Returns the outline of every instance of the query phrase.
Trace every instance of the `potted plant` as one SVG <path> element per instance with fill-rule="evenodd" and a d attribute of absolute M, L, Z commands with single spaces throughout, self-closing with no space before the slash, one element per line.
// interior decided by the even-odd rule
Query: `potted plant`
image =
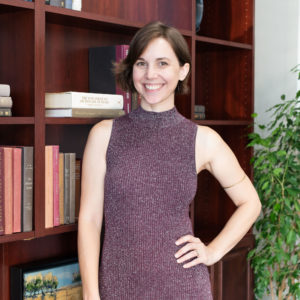
<path fill-rule="evenodd" d="M 250 142 L 248 146 L 254 146 L 254 155 L 251 160 L 254 171 L 254 183 L 262 203 L 262 212 L 255 225 L 255 237 L 256 243 L 255 248 L 250 251 L 248 256 L 251 262 L 254 274 L 255 287 L 254 291 L 256 299 L 261 299 L 264 294 L 270 294 L 272 299 L 300 299 L 300 225 L 300 89 L 296 94 L 294 99 L 287 100 L 285 95 L 281 95 L 281 102 L 267 110 L 273 112 L 271 122 L 266 125 L 258 125 L 263 134 L 255 133 L 249 134 Z M 300 81 L 300 70 L 299 65 L 292 69 L 298 76 Z M 258 116 L 254 113 L 253 117 Z"/>

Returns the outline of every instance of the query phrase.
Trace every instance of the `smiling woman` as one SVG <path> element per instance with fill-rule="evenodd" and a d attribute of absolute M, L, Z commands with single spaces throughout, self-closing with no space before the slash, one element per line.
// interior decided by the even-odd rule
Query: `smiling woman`
<path fill-rule="evenodd" d="M 184 299 L 205 300 L 212 300 L 209 276 L 207 266 L 215 263 L 231 250 L 246 233 L 256 218 L 260 210 L 259 199 L 249 179 L 245 174 L 231 150 L 216 132 L 209 128 L 197 125 L 180 114 L 174 104 L 175 93 L 185 92 L 191 63 L 187 44 L 179 32 L 173 28 L 156 21 L 147 25 L 137 32 L 131 43 L 127 58 L 116 66 L 116 76 L 119 83 L 125 90 L 139 93 L 141 97 L 140 107 L 126 115 L 113 120 L 106 120 L 96 124 L 90 132 L 83 159 L 82 191 L 78 233 L 78 248 L 84 295 L 84 299 L 100 299 L 99 292 L 102 300 L 127 299 L 138 299 L 180 300 Z M 189 207 L 195 196 L 197 188 L 197 174 L 206 168 L 219 181 L 238 208 L 219 235 L 210 244 L 205 245 L 199 238 L 195 237 L 189 215 Z M 104 239 L 99 270 L 100 236 L 103 218 L 105 222 Z M 99 273 L 99 287 L 97 281 Z"/>

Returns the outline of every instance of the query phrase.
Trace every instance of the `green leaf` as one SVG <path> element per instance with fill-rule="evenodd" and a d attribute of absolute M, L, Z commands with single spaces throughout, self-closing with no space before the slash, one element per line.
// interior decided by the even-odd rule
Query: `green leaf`
<path fill-rule="evenodd" d="M 287 236 L 286 242 L 288 242 L 286 243 L 290 245 L 294 243 L 295 243 L 296 239 L 296 233 L 292 230 L 290 230 Z"/>
<path fill-rule="evenodd" d="M 259 115 L 256 113 L 252 113 L 251 116 L 253 118 L 255 118 Z"/>
<path fill-rule="evenodd" d="M 281 95 L 281 100 L 285 100 L 286 99 L 286 95 L 282 94 L 284 95 Z"/>
<path fill-rule="evenodd" d="M 281 168 L 276 168 L 273 170 L 273 174 L 276 176 L 279 176 L 283 171 L 283 169 Z"/>

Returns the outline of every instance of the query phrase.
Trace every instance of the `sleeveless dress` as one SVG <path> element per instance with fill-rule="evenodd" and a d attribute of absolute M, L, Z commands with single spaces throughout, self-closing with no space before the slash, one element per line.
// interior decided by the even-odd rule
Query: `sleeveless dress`
<path fill-rule="evenodd" d="M 104 194 L 104 238 L 101 253 L 99 276 L 99 287 L 101 300 L 197 300 L 212 300 L 208 269 L 202 264 L 186 269 L 176 261 L 175 254 L 184 244 L 177 246 L 174 242 L 183 235 L 194 234 L 189 216 L 189 206 L 195 195 L 197 187 L 197 175 L 195 163 L 195 143 L 197 128 L 195 124 L 181 115 L 174 106 L 171 110 L 160 112 L 147 111 L 140 107 L 130 113 L 114 120 L 110 139 L 106 155 L 106 170 Z"/>

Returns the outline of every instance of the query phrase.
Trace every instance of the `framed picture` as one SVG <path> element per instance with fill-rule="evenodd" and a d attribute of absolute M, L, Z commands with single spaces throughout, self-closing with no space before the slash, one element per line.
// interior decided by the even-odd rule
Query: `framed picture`
<path fill-rule="evenodd" d="M 10 300 L 54 300 L 64 299 L 81 300 L 82 298 L 82 289 L 81 278 L 79 270 L 78 258 L 63 258 L 65 259 L 60 259 L 32 262 L 33 263 L 12 266 L 10 270 Z"/>

